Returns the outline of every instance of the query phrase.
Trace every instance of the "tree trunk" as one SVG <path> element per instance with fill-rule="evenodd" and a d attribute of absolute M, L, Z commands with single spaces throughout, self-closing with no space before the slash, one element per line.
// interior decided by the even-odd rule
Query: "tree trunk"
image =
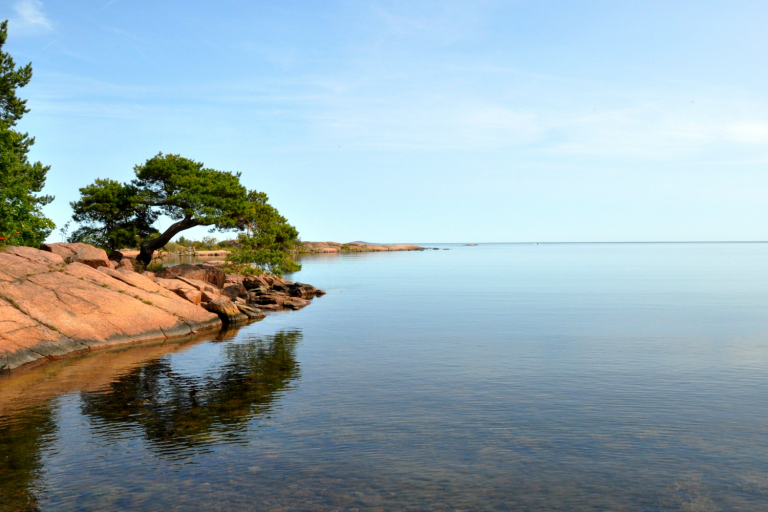
<path fill-rule="evenodd" d="M 146 266 L 151 262 L 152 256 L 155 250 L 159 249 L 165 246 L 175 235 L 184 230 L 200 225 L 199 221 L 190 217 L 185 218 L 173 224 L 163 233 L 159 237 L 145 241 L 140 244 L 140 253 L 135 259 Z"/>

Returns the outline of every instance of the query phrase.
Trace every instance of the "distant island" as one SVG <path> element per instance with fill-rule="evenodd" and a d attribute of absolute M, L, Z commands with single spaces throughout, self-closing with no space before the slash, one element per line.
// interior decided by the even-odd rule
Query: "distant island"
<path fill-rule="evenodd" d="M 426 249 L 417 245 L 399 244 L 373 244 L 362 242 L 352 242 L 344 244 L 333 242 L 301 242 L 297 248 L 299 254 L 306 253 L 312 254 L 321 253 L 361 252 L 381 252 L 404 251 L 422 251 Z"/>

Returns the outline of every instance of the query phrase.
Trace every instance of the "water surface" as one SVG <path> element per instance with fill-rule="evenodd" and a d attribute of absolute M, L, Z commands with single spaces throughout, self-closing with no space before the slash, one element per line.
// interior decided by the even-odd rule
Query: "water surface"
<path fill-rule="evenodd" d="M 768 314 L 768 244 L 501 244 L 472 247 L 452 245 L 438 251 L 311 256 L 292 279 L 313 284 L 329 292 L 302 311 L 269 315 L 266 320 L 214 336 L 96 353 L 0 378 L 0 510 L 713 510 L 758 510 L 768 508 Z"/>

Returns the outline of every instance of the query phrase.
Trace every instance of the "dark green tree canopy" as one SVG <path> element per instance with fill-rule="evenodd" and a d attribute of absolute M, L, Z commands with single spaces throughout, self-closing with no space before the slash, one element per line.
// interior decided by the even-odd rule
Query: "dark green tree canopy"
<path fill-rule="evenodd" d="M 158 216 L 158 212 L 154 211 L 143 203 L 136 187 L 130 184 L 122 184 L 112 179 L 97 179 L 93 184 L 80 189 L 81 200 L 71 204 L 74 210 L 73 219 L 81 225 L 70 237 L 70 241 L 81 241 L 105 248 L 111 252 L 124 247 L 135 245 L 137 237 L 144 239 L 160 233 L 152 226 Z"/>
<path fill-rule="evenodd" d="M 127 237 L 142 237 L 138 261 L 148 265 L 154 251 L 163 247 L 179 232 L 199 225 L 210 226 L 219 230 L 236 230 L 248 207 L 246 189 L 239 183 L 240 174 L 205 168 L 203 164 L 177 155 L 160 153 L 134 169 L 136 177 L 130 184 L 122 184 L 109 180 L 98 180 L 92 185 L 81 189 L 81 200 L 71 203 L 75 213 L 74 220 L 86 222 L 86 230 L 79 229 L 71 240 L 102 240 L 101 246 L 113 250 L 126 244 Z M 177 221 L 158 236 L 151 226 L 160 214 L 164 214 Z"/>
<path fill-rule="evenodd" d="M 164 155 L 160 153 L 143 164 L 135 167 L 136 178 L 131 185 L 139 191 L 142 201 L 149 206 L 159 208 L 165 214 L 175 220 L 193 219 L 199 225 L 214 225 L 218 229 L 231 229 L 236 227 L 239 217 L 243 215 L 247 206 L 246 189 L 239 183 L 240 173 L 231 173 L 204 168 L 203 164 L 177 155 Z"/>
<path fill-rule="evenodd" d="M 30 62 L 25 66 L 16 68 L 15 63 L 11 56 L 2 50 L 7 38 L 8 21 L 0 22 L 0 119 L 8 126 L 14 126 L 29 109 L 26 106 L 26 101 L 19 98 L 16 94 L 16 90 L 27 85 L 31 79 L 32 75 L 32 67 Z"/>
<path fill-rule="evenodd" d="M 12 244 L 19 245 L 39 246 L 55 227 L 54 223 L 43 215 L 42 207 L 53 200 L 53 196 L 39 195 L 44 186 L 49 166 L 44 166 L 39 162 L 31 163 L 27 155 L 35 140 L 28 135 L 12 129 L 25 113 L 29 112 L 25 100 L 20 99 L 16 93 L 18 89 L 27 85 L 33 76 L 31 64 L 17 68 L 11 56 L 2 50 L 7 38 L 8 21 L 3 21 L 0 25 L 0 245 Z"/>
<path fill-rule="evenodd" d="M 290 258 L 299 240 L 299 232 L 273 206 L 268 203 L 268 195 L 262 192 L 249 191 L 247 208 L 245 213 L 239 220 L 237 227 L 246 233 L 240 235 L 238 240 L 239 246 L 228 256 L 227 260 L 236 265 L 241 265 L 240 271 L 244 270 L 241 266 L 254 264 L 261 269 L 279 276 L 286 272 L 298 271 L 302 267 Z"/>

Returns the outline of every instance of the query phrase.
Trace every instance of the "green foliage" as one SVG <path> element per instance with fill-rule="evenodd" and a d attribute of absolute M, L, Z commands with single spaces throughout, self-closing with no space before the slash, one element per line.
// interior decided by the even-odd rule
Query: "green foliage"
<path fill-rule="evenodd" d="M 212 250 L 216 248 L 218 244 L 218 240 L 216 238 L 212 237 L 203 237 L 203 238 L 200 243 L 201 247 L 202 248 L 206 250 Z"/>
<path fill-rule="evenodd" d="M 190 239 L 188 239 L 182 236 L 177 241 L 178 244 L 185 247 L 193 247 L 195 243 L 200 243 L 194 241 Z"/>
<path fill-rule="evenodd" d="M 212 225 L 221 230 L 231 229 L 236 226 L 237 220 L 247 208 L 246 191 L 239 181 L 240 173 L 231 173 L 204 168 L 203 164 L 177 155 L 164 155 L 160 153 L 143 164 L 134 167 L 136 178 L 131 184 L 140 192 L 142 201 L 147 205 L 156 209 L 175 220 L 194 219 L 198 225 Z"/>
<path fill-rule="evenodd" d="M 16 90 L 28 84 L 32 76 L 31 64 L 17 68 L 11 56 L 2 50 L 7 38 L 7 21 L 0 23 L 0 246 L 9 244 L 18 245 L 39 246 L 55 227 L 54 223 L 43 215 L 42 207 L 53 200 L 52 196 L 36 196 L 44 187 L 49 166 L 44 166 L 39 162 L 31 163 L 27 156 L 35 139 L 12 129 L 28 110 L 25 100 L 20 99 L 16 94 Z"/>
<path fill-rule="evenodd" d="M 248 205 L 246 190 L 239 182 L 240 174 L 225 172 L 204 168 L 203 164 L 177 155 L 159 154 L 134 168 L 136 178 L 129 185 L 109 180 L 98 180 L 92 185 L 81 189 L 81 199 L 71 204 L 75 212 L 74 219 L 86 224 L 76 232 L 81 240 L 95 242 L 100 246 L 114 250 L 129 245 L 129 240 L 140 239 L 138 261 L 148 265 L 153 252 L 163 247 L 179 232 L 200 225 L 211 226 L 215 229 L 224 230 L 236 229 L 238 222 L 246 212 Z M 162 233 L 151 227 L 161 213 L 177 221 Z"/>
<path fill-rule="evenodd" d="M 111 252 L 126 247 L 135 247 L 137 237 L 141 240 L 159 233 L 152 225 L 159 215 L 142 201 L 139 190 L 131 184 L 122 184 L 112 179 L 97 179 L 94 184 L 80 189 L 81 200 L 70 203 L 74 211 L 73 219 L 81 225 L 68 239 L 71 242 L 86 242 Z"/>
<path fill-rule="evenodd" d="M 248 200 L 248 208 L 238 224 L 241 229 L 245 229 L 246 233 L 240 235 L 238 239 L 239 244 L 227 257 L 227 261 L 243 269 L 250 265 L 254 265 L 260 269 L 278 276 L 282 276 L 284 272 L 292 272 L 300 270 L 301 266 L 291 259 L 291 255 L 299 241 L 298 231 L 272 206 L 268 202 L 268 197 L 264 192 L 249 191 L 247 196 Z"/>

